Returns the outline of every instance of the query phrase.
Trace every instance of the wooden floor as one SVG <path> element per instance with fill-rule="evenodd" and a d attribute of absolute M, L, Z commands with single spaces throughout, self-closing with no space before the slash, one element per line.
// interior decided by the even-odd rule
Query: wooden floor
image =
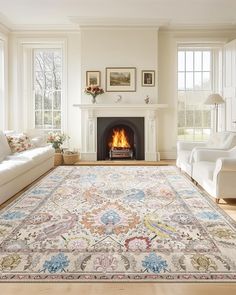
<path fill-rule="evenodd" d="M 234 283 L 2 283 L 0 287 L 0 295 L 81 295 L 155 295 L 231 295 L 236 295 L 236 282 Z M 236 199 L 234 200 L 221 200 L 219 206 L 236 221 Z M 149 165 L 174 165 L 173 161 L 150 162 L 140 163 L 141 161 L 137 164 L 132 161 L 129 163 L 118 161 L 123 163 L 111 163 L 114 161 L 105 161 L 104 165 Z M 9 200 L 4 204 L 0 206 L 0 209 L 4 207 L 15 199 L 24 191 L 28 188 L 28 187 Z M 93 165 L 98 164 L 97 162 L 80 162 L 76 165 Z"/>
<path fill-rule="evenodd" d="M 152 161 L 146 161 L 138 160 L 140 161 L 134 160 L 119 160 L 121 161 L 115 160 L 108 160 L 106 161 L 89 161 L 91 162 L 85 161 L 80 161 L 76 163 L 75 164 L 75 165 L 80 166 L 124 166 L 122 165 L 129 166 L 156 166 L 171 165 L 175 165 L 175 160 L 170 160 Z"/>

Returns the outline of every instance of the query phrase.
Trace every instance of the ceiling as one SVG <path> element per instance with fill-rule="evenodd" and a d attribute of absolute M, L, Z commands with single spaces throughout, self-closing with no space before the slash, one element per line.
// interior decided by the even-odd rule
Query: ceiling
<path fill-rule="evenodd" d="M 133 25 L 186 26 L 236 26 L 236 0 L 40 0 L 36 1 L 32 0 L 0 0 L 0 23 L 11 29 L 15 29 L 23 27 L 29 28 L 44 26 L 53 26 L 68 27 L 77 25 Z"/>

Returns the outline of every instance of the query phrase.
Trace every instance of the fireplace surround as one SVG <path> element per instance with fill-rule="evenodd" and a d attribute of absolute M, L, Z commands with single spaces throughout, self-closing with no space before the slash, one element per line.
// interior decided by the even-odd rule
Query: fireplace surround
<path fill-rule="evenodd" d="M 77 114 L 80 115 L 80 122 L 81 140 L 80 144 L 81 150 L 81 161 L 97 161 L 98 157 L 98 127 L 97 129 L 98 118 L 113 118 L 123 118 L 142 117 L 144 122 L 144 161 L 156 161 L 160 159 L 160 156 L 158 150 L 158 113 L 169 106 L 165 104 L 126 104 L 114 103 L 112 104 L 74 104 L 74 107 L 78 107 L 82 113 Z"/>

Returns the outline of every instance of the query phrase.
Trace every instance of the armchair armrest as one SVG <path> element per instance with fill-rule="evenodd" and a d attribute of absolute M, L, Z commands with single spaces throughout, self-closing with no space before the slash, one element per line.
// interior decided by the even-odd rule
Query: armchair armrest
<path fill-rule="evenodd" d="M 220 172 L 230 172 L 234 173 L 235 176 L 236 174 L 236 158 L 232 158 L 228 157 L 229 158 L 221 158 L 217 159 L 215 168 L 213 177 L 213 181 L 216 183 L 217 183 L 217 179 Z"/>
<path fill-rule="evenodd" d="M 190 142 L 178 141 L 177 144 L 177 151 L 185 150 L 189 150 L 190 151 L 195 147 L 205 147 L 206 145 L 206 143 L 204 142 Z"/>
<path fill-rule="evenodd" d="M 228 157 L 229 158 L 219 158 L 216 162 L 216 166 L 215 170 L 228 171 L 235 171 L 236 173 L 236 158 L 232 158 Z"/>
<path fill-rule="evenodd" d="M 219 149 L 215 149 L 203 148 L 205 149 L 198 148 L 200 149 L 195 149 L 191 156 L 192 157 L 192 161 L 195 162 L 204 161 L 215 162 L 218 158 L 222 157 L 226 157 L 229 155 L 229 151 L 227 151 Z M 232 158 L 231 159 L 232 161 Z"/>

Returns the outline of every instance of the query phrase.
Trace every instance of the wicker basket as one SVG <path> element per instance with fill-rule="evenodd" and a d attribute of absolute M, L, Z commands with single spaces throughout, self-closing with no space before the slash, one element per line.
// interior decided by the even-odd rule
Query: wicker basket
<path fill-rule="evenodd" d="M 63 154 L 61 153 L 55 153 L 54 156 L 54 166 L 58 166 L 63 164 Z"/>
<path fill-rule="evenodd" d="M 65 166 L 66 165 L 72 165 L 76 163 L 79 159 L 79 153 L 67 154 L 66 152 L 64 155 L 63 153 L 63 158 Z"/>

